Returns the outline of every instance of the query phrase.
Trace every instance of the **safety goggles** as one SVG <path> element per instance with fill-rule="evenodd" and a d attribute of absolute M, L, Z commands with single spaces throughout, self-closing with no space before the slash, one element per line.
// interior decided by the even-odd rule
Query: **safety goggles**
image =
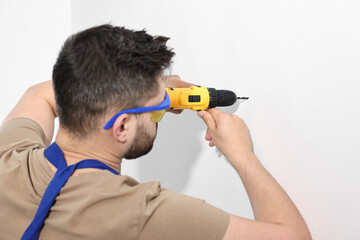
<path fill-rule="evenodd" d="M 170 108 L 170 99 L 168 94 L 166 90 L 165 92 L 165 98 L 162 103 L 158 104 L 160 105 L 146 107 L 142 107 L 131 109 L 129 109 L 121 111 L 115 115 L 108 121 L 104 127 L 105 130 L 110 129 L 113 125 L 117 118 L 121 115 L 127 113 L 125 114 L 135 113 L 152 112 L 151 116 L 151 120 L 154 122 L 159 122 L 165 114 L 166 110 Z"/>

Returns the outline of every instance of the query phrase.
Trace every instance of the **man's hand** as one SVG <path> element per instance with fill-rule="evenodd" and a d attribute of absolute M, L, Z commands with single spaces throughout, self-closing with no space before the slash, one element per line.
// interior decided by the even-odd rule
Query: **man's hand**
<path fill-rule="evenodd" d="M 229 159 L 234 159 L 234 155 L 240 156 L 244 155 L 246 156 L 253 153 L 253 146 L 252 142 L 248 128 L 243 120 L 236 115 L 232 114 L 232 115 L 227 114 L 215 108 L 205 111 L 201 111 L 197 113 L 204 121 L 208 127 L 206 133 L 205 140 L 210 141 L 209 144 L 211 147 L 215 146 Z"/>
<path fill-rule="evenodd" d="M 165 86 L 167 88 L 187 88 L 195 85 L 196 84 L 189 83 L 181 80 L 181 78 L 177 75 L 168 75 L 170 76 L 165 76 L 163 77 Z M 183 110 L 178 109 L 176 110 L 168 110 L 168 112 L 171 112 L 176 114 L 180 114 Z"/>

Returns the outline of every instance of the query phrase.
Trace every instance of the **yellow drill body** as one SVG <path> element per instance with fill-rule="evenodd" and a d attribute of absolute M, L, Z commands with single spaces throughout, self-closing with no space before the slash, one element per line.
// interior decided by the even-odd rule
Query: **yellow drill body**
<path fill-rule="evenodd" d="M 189 109 L 194 111 L 195 110 L 204 110 L 208 108 L 209 106 L 210 98 L 208 89 L 206 87 L 198 86 L 192 86 L 188 88 L 167 88 L 166 91 L 167 91 L 170 98 L 171 103 L 170 105 L 170 109 Z"/>
<path fill-rule="evenodd" d="M 189 109 L 194 111 L 197 110 L 205 110 L 211 108 L 222 106 L 231 106 L 239 99 L 247 100 L 249 97 L 237 97 L 235 93 L 231 91 L 227 90 L 217 90 L 213 88 L 208 88 L 201 86 L 192 86 L 188 88 L 165 88 L 170 98 L 170 109 Z"/>

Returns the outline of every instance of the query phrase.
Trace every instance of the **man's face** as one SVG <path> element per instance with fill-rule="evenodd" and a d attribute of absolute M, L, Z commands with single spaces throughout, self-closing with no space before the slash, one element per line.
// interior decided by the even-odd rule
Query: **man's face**
<path fill-rule="evenodd" d="M 156 136 L 158 127 L 158 123 L 152 122 L 151 119 L 151 113 L 143 113 L 137 116 L 137 131 L 134 139 L 132 144 L 129 149 L 124 156 L 124 158 L 129 159 L 134 159 L 145 155 L 150 152 L 153 146 Z M 159 89 L 159 93 L 156 97 L 152 99 L 147 102 L 146 106 L 152 106 L 160 104 L 164 99 L 165 93 L 165 89 L 164 84 L 161 80 Z"/>
<path fill-rule="evenodd" d="M 156 129 L 155 133 L 151 135 L 146 129 L 143 124 L 138 121 L 137 126 L 137 132 L 135 137 L 133 143 L 130 148 L 127 152 L 124 157 L 127 159 L 134 159 L 142 156 L 145 155 L 150 152 L 153 146 L 154 141 L 156 137 L 157 129 L 157 122 L 156 125 Z"/>

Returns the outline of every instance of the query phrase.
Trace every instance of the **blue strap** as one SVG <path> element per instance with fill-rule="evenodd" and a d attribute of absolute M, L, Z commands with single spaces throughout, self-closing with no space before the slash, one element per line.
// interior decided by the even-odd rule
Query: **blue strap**
<path fill-rule="evenodd" d="M 62 151 L 58 145 L 55 142 L 49 146 L 48 147 L 44 152 L 44 156 L 58 169 L 62 169 L 68 166 L 66 162 Z"/>
<path fill-rule="evenodd" d="M 55 142 L 45 150 L 44 155 L 53 165 L 57 167 L 57 171 L 45 191 L 42 199 L 33 220 L 28 227 L 23 235 L 21 239 L 23 240 L 38 239 L 45 220 L 49 213 L 51 207 L 54 203 L 55 199 L 64 185 L 65 185 L 68 179 L 73 173 L 76 169 L 87 168 L 95 168 L 109 171 L 117 175 L 120 175 L 115 170 L 104 164 L 96 160 L 91 159 L 83 160 L 73 165 L 67 166 L 64 156 L 61 150 Z"/>

